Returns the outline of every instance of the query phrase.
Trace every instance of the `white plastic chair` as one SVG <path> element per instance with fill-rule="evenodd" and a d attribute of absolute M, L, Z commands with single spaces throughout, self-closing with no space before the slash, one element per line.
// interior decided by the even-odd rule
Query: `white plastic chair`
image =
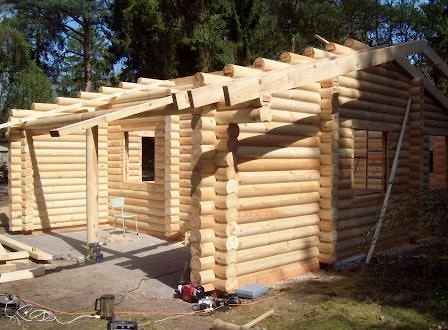
<path fill-rule="evenodd" d="M 116 227 L 115 227 L 117 219 L 121 219 L 122 220 L 123 232 L 124 236 L 126 234 L 126 230 L 125 221 L 131 219 L 135 220 L 136 232 L 138 236 L 138 227 L 137 214 L 124 211 L 125 198 L 123 197 L 115 197 L 109 199 L 115 220 L 114 221 L 113 229 L 114 231 Z"/>

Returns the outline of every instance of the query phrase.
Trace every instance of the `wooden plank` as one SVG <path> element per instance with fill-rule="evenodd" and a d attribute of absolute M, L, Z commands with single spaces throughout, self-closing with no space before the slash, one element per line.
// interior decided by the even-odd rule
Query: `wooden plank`
<path fill-rule="evenodd" d="M 7 261 L 21 259 L 28 259 L 29 257 L 29 252 L 27 251 L 18 251 L 16 252 L 8 252 L 5 254 L 0 254 L 0 261 Z"/>
<path fill-rule="evenodd" d="M 169 96 L 157 100 L 153 100 L 134 106 L 115 111 L 83 121 L 79 122 L 60 128 L 55 129 L 50 131 L 50 134 L 57 137 L 72 134 L 80 133 L 84 132 L 89 128 L 96 126 L 101 123 L 109 122 L 138 114 L 144 112 L 157 109 L 168 105 L 173 103 L 173 100 L 171 96 Z"/>
<path fill-rule="evenodd" d="M 1 264 L 0 267 L 0 273 L 11 272 L 16 270 L 17 266 L 16 264 Z"/>
<path fill-rule="evenodd" d="M 45 268 L 43 267 L 37 267 L 39 268 L 35 268 L 10 272 L 1 273 L 0 276 L 0 283 L 4 283 L 14 281 L 33 278 L 45 275 Z"/>
<path fill-rule="evenodd" d="M 302 64 L 292 66 L 284 69 L 280 69 L 271 73 L 266 73 L 257 79 L 239 79 L 231 83 L 224 86 L 224 94 L 226 105 L 231 106 L 256 98 L 264 91 L 274 92 L 279 90 L 294 88 L 318 81 L 326 80 L 349 72 L 363 69 L 391 61 L 398 57 L 402 57 L 411 54 L 423 52 L 425 41 L 413 41 L 406 43 L 386 47 L 370 48 L 353 53 L 340 55 L 330 60 L 324 59 Z"/>
<path fill-rule="evenodd" d="M 430 81 L 424 76 L 422 72 L 408 62 L 407 58 L 396 58 L 395 61 L 399 66 L 410 74 L 415 78 L 421 78 L 424 88 L 437 100 L 448 110 L 448 98 Z"/>
<path fill-rule="evenodd" d="M 36 248 L 8 237 L 4 235 L 0 235 L 0 243 L 10 248 L 18 251 L 21 250 L 28 251 L 30 257 L 36 260 L 40 260 L 47 261 L 53 260 L 53 255 L 50 254 L 40 250 Z"/>

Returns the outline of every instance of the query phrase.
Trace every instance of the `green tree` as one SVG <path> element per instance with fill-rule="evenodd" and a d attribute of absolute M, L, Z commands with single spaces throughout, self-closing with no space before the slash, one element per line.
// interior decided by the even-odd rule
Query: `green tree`
<path fill-rule="evenodd" d="M 10 79 L 9 90 L 7 95 L 5 105 L 7 109 L 16 108 L 26 109 L 30 108 L 33 102 L 52 102 L 54 95 L 50 81 L 43 71 L 32 62 L 31 62 Z"/>
<path fill-rule="evenodd" d="M 46 102 L 51 101 L 53 94 L 50 81 L 42 70 L 38 68 L 29 56 L 29 52 L 30 46 L 19 32 L 6 22 L 0 22 L 0 122 L 6 121 L 7 117 L 6 109 L 14 107 L 21 108 L 29 108 L 33 100 L 37 102 Z"/>
<path fill-rule="evenodd" d="M 423 16 L 421 21 L 422 31 L 426 39 L 434 50 L 446 61 L 448 61 L 448 1 L 444 0 L 431 0 L 427 3 L 421 5 Z M 429 70 L 430 75 L 438 87 L 447 93 L 448 93 L 448 80 L 440 73 L 431 69 L 427 65 L 425 70 Z"/>
<path fill-rule="evenodd" d="M 42 67 L 53 76 L 54 80 L 57 81 L 57 76 L 67 68 L 65 61 L 66 57 L 70 57 L 69 66 L 73 65 L 73 60 L 75 56 L 82 65 L 82 74 L 85 90 L 92 90 L 92 59 L 93 55 L 92 46 L 105 38 L 105 16 L 108 12 L 106 0 L 81 0 L 76 2 L 69 0 L 43 0 L 39 1 L 29 0 L 5 0 L 8 4 L 13 6 L 13 12 L 15 16 L 16 27 L 26 36 L 32 46 L 32 56 L 38 65 Z"/>

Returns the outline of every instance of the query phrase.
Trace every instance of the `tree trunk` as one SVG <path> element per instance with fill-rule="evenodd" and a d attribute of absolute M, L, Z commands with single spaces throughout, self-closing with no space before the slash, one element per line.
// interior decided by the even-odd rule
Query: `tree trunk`
<path fill-rule="evenodd" d="M 90 44 L 90 32 L 91 26 L 90 21 L 88 18 L 84 18 L 83 21 L 83 35 L 84 33 L 83 42 L 83 55 L 84 69 L 84 73 L 85 91 L 93 91 L 91 77 L 91 67 Z"/>

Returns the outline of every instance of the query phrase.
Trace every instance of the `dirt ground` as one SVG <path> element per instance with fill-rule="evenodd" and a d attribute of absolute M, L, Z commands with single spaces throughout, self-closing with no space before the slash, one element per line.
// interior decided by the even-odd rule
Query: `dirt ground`
<path fill-rule="evenodd" d="M 98 264 L 87 264 L 76 260 L 84 251 L 83 243 L 85 235 L 83 231 L 34 235 L 13 235 L 17 239 L 64 258 L 51 263 L 44 277 L 1 284 L 0 292 L 14 293 L 22 298 L 60 311 L 93 314 L 94 300 L 104 294 L 116 295 L 115 308 L 117 318 L 124 320 L 137 320 L 140 329 L 209 329 L 216 318 L 241 325 L 272 308 L 276 309 L 274 315 L 258 324 L 259 329 L 448 329 L 448 245 L 446 241 L 428 242 L 412 246 L 392 255 L 387 254 L 376 260 L 370 268 L 357 267 L 340 270 L 323 270 L 302 275 L 295 279 L 278 284 L 269 290 L 269 294 L 253 301 L 243 301 L 243 306 L 235 306 L 228 312 L 215 311 L 212 315 L 192 315 L 192 305 L 173 298 L 174 287 L 182 276 L 186 259 L 188 255 L 184 246 L 179 243 L 167 242 L 145 235 L 128 234 L 124 239 L 122 235 L 110 234 L 110 230 L 103 230 L 103 238 L 109 242 L 103 249 L 105 261 Z M 0 329 L 106 329 L 106 321 L 96 319 L 81 319 L 67 325 L 61 325 L 55 322 L 23 322 L 19 324 L 0 317 Z M 61 321 L 71 321 L 76 315 L 55 313 Z M 0 208 L 0 217 L 6 218 L 5 202 Z M 6 200 L 0 193 L 0 199 Z"/>

